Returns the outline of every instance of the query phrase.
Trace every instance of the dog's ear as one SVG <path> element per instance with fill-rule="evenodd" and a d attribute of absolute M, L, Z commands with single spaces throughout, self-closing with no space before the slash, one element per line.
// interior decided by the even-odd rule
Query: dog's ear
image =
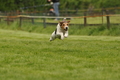
<path fill-rule="evenodd" d="M 66 21 L 69 23 L 71 21 Z"/>
<path fill-rule="evenodd" d="M 59 21 L 59 23 L 63 23 L 63 21 Z"/>
<path fill-rule="evenodd" d="M 60 24 L 61 27 L 63 23 L 63 22 L 59 22 Z"/>

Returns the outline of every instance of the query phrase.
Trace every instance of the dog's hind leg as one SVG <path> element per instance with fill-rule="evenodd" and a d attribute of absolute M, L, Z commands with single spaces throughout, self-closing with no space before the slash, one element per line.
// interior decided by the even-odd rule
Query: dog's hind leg
<path fill-rule="evenodd" d="M 51 36 L 50 39 L 50 41 L 53 41 L 55 38 Z"/>
<path fill-rule="evenodd" d="M 49 40 L 52 41 L 53 40 L 51 36 Z"/>
<path fill-rule="evenodd" d="M 50 38 L 50 41 L 53 41 L 55 39 L 55 35 L 54 32 L 53 32 Z"/>

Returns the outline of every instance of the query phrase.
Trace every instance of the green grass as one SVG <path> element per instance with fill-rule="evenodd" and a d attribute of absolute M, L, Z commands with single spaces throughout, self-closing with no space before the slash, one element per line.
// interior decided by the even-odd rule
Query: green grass
<path fill-rule="evenodd" d="M 71 35 L 63 40 L 56 39 L 55 41 L 49 42 L 49 40 L 50 34 L 43 34 L 31 33 L 22 31 L 14 30 L 15 31 L 10 30 L 6 30 L 0 29 L 0 80 L 119 80 L 120 78 L 120 37 L 100 36 L 83 36 Z"/>

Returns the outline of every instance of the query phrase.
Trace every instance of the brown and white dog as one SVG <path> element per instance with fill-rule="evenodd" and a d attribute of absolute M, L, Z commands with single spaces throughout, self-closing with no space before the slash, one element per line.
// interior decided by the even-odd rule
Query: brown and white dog
<path fill-rule="evenodd" d="M 64 21 L 59 22 L 55 30 L 52 34 L 50 38 L 50 41 L 52 41 L 57 38 L 61 39 L 62 40 L 67 37 L 68 37 L 68 36 L 69 22 L 71 21 L 66 21 L 66 19 L 62 20 Z"/>

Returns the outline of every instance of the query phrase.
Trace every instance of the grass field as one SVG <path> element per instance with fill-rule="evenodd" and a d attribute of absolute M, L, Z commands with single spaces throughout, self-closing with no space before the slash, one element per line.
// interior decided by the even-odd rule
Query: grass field
<path fill-rule="evenodd" d="M 49 42 L 49 40 L 50 34 L 44 34 L 30 33 L 22 31 L 18 31 L 6 30 L 0 29 L 0 80 L 120 80 L 120 37 L 94 36 L 81 36 L 71 35 L 67 38 L 63 40 L 56 39 L 55 41 L 51 42 Z"/>

